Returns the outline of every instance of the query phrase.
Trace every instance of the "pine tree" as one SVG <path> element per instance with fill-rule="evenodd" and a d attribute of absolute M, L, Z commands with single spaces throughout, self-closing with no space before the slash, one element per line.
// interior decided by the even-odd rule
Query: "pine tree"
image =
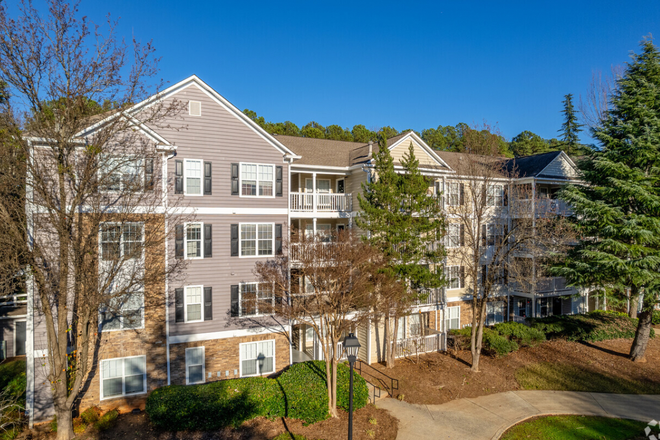
<path fill-rule="evenodd" d="M 579 231 L 584 238 L 570 253 L 564 264 L 552 270 L 557 275 L 566 276 L 572 285 L 622 288 L 631 287 L 632 297 L 643 295 L 643 303 L 635 338 L 629 353 L 633 361 L 643 361 L 650 334 L 653 307 L 658 303 L 658 288 L 660 284 L 660 54 L 651 41 L 642 41 L 641 53 L 634 55 L 628 64 L 625 73 L 617 82 L 617 89 L 611 99 L 611 109 L 606 113 L 602 126 L 591 131 L 603 147 L 580 165 L 586 186 L 567 186 L 562 196 L 574 208 L 574 218 Z"/>
<path fill-rule="evenodd" d="M 573 95 L 569 93 L 565 97 L 563 102 L 564 108 L 563 112 L 565 119 L 559 132 L 562 136 L 561 140 L 565 146 L 567 154 L 572 155 L 576 154 L 580 148 L 579 137 L 578 133 L 580 132 L 583 125 L 578 123 L 577 115 L 578 111 L 575 109 L 572 101 Z"/>

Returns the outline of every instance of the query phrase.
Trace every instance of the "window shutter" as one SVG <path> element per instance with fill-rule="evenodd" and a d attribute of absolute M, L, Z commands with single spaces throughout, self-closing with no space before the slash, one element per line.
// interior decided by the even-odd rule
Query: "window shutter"
<path fill-rule="evenodd" d="M 282 197 L 283 195 L 283 167 L 281 166 L 276 166 L 276 197 Z"/>
<path fill-rule="evenodd" d="M 460 205 L 463 206 L 464 204 L 464 184 L 462 183 L 460 183 Z"/>
<path fill-rule="evenodd" d="M 508 244 L 508 224 L 505 224 L 503 227 L 503 238 L 502 236 L 503 243 Z"/>
<path fill-rule="evenodd" d="M 184 322 L 184 288 L 176 288 L 175 291 L 175 322 Z"/>
<path fill-rule="evenodd" d="M 460 226 L 460 246 L 465 246 L 465 226 L 466 225 L 462 224 Z"/>
<path fill-rule="evenodd" d="M 482 285 L 486 282 L 487 278 L 487 267 L 486 265 L 482 265 L 481 268 L 481 281 Z"/>
<path fill-rule="evenodd" d="M 239 195 L 239 164 L 235 163 L 231 163 L 231 195 Z"/>
<path fill-rule="evenodd" d="M 231 227 L 231 256 L 238 256 L 239 254 L 239 225 L 237 224 L 232 224 Z"/>
<path fill-rule="evenodd" d="M 180 259 L 184 258 L 184 236 L 183 225 L 176 225 L 175 230 L 175 258 Z"/>
<path fill-rule="evenodd" d="M 212 163 L 210 162 L 204 162 L 204 190 L 203 194 L 206 195 L 211 195 L 212 193 Z"/>
<path fill-rule="evenodd" d="M 212 287 L 204 287 L 204 320 L 206 321 L 211 320 L 213 319 L 212 314 Z"/>
<path fill-rule="evenodd" d="M 435 195 L 438 200 L 440 199 L 441 195 L 441 182 L 439 181 L 435 181 Z"/>
<path fill-rule="evenodd" d="M 275 224 L 275 254 L 277 255 L 281 255 L 282 253 L 282 224 Z"/>
<path fill-rule="evenodd" d="M 208 258 L 212 257 L 212 226 L 213 225 L 204 223 L 204 258 Z"/>
<path fill-rule="evenodd" d="M 505 266 L 503 269 L 503 284 L 508 285 L 508 270 Z"/>
<path fill-rule="evenodd" d="M 145 191 L 154 191 L 154 158 L 147 158 L 145 162 L 144 177 L 145 178 L 144 187 Z"/>
<path fill-rule="evenodd" d="M 183 194 L 183 161 L 181 160 L 175 160 L 175 194 Z"/>
<path fill-rule="evenodd" d="M 465 268 L 464 266 L 460 266 L 460 288 L 464 288 L 465 286 Z"/>
<path fill-rule="evenodd" d="M 487 225 L 485 224 L 482 225 L 481 242 L 482 246 L 487 246 Z"/>
<path fill-rule="evenodd" d="M 239 315 L 239 286 L 237 285 L 231 285 L 231 317 L 238 317 Z"/>
<path fill-rule="evenodd" d="M 504 185 L 503 192 L 503 204 L 504 206 L 508 206 L 508 186 L 506 185 Z"/>

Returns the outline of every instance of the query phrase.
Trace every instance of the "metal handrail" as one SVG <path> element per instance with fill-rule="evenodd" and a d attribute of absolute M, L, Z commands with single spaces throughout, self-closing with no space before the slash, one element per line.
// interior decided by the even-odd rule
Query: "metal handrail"
<path fill-rule="evenodd" d="M 361 360 L 358 360 L 355 367 L 359 374 L 364 378 L 365 374 L 371 376 L 374 380 L 383 385 L 389 396 L 393 396 L 393 391 L 399 389 L 399 384 L 398 379 L 390 377 L 381 371 L 375 368 Z M 379 377 L 372 373 L 367 369 L 370 369 L 381 376 L 384 376 L 390 383 L 389 390 L 385 380 Z M 373 382 L 369 382 L 375 387 L 377 386 L 372 383 Z M 362 372 L 364 367 L 367 371 Z"/>

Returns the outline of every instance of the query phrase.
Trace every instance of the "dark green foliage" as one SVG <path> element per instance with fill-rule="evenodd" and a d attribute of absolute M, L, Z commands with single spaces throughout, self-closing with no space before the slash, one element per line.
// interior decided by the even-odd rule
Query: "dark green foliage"
<path fill-rule="evenodd" d="M 652 323 L 654 325 L 660 325 L 660 310 L 657 310 L 653 312 Z"/>
<path fill-rule="evenodd" d="M 95 426 L 99 431 L 103 431 L 111 428 L 118 417 L 120 413 L 116 410 L 112 410 L 102 415 L 95 424 Z"/>
<path fill-rule="evenodd" d="M 499 334 L 495 329 L 484 328 L 482 350 L 492 355 L 502 356 L 518 350 L 519 346 L 517 342 Z M 451 330 L 450 334 L 457 337 L 457 342 L 460 348 L 465 349 L 471 349 L 471 337 L 472 327 L 466 327 L 459 330 Z"/>
<path fill-rule="evenodd" d="M 99 419 L 99 414 L 97 409 L 95 408 L 88 408 L 88 409 L 81 413 L 81 417 L 84 423 L 88 425 L 97 422 Z"/>
<path fill-rule="evenodd" d="M 506 338 L 511 339 L 517 342 L 519 346 L 534 346 L 546 341 L 546 336 L 542 331 L 525 325 L 521 323 L 513 322 L 506 322 L 504 323 L 495 324 L 494 328 L 499 334 Z"/>
<path fill-rule="evenodd" d="M 299 419 L 308 424 L 328 418 L 328 402 L 325 371 L 325 363 L 321 361 L 311 361 L 293 365 L 278 377 L 274 379 L 258 377 L 220 381 L 202 385 L 188 386 L 168 386 L 157 389 L 148 397 L 146 410 L 152 422 L 159 428 L 173 431 L 192 430 L 213 430 L 228 426 L 238 426 L 245 421 L 260 416 L 271 418 L 284 417 Z M 349 368 L 344 364 L 339 364 L 337 374 L 337 405 L 343 409 L 348 410 L 348 390 Z M 368 397 L 368 391 L 365 380 L 357 374 L 354 377 L 354 408 L 358 409 L 366 405 Z"/>
<path fill-rule="evenodd" d="M 528 318 L 531 327 L 545 333 L 548 338 L 562 338 L 571 341 L 584 341 L 591 342 L 621 338 L 634 338 L 638 320 L 618 312 L 595 311 L 585 315 L 563 315 L 544 318 Z M 650 337 L 654 337 L 653 329 Z"/>
<path fill-rule="evenodd" d="M 529 131 L 524 131 L 512 138 L 510 145 L 510 151 L 517 157 L 543 153 L 552 151 L 547 141 L 536 134 Z"/>
<path fill-rule="evenodd" d="M 570 155 L 576 154 L 580 145 L 579 142 L 579 133 L 581 130 L 582 125 L 578 123 L 577 115 L 578 111 L 574 107 L 572 100 L 572 94 L 567 94 L 563 102 L 564 108 L 562 112 L 564 115 L 565 119 L 561 129 L 559 131 L 565 152 Z"/>

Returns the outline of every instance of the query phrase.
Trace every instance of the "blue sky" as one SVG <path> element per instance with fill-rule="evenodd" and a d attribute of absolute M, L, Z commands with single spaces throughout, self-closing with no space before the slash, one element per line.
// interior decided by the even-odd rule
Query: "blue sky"
<path fill-rule="evenodd" d="M 611 65 L 625 63 L 644 35 L 660 35 L 660 1 L 528 1 L 341 2 L 175 1 L 115 0 L 106 2 L 88 1 L 81 4 L 81 12 L 100 22 L 106 12 L 121 18 L 120 33 L 129 38 L 132 34 L 144 41 L 152 39 L 161 58 L 161 77 L 172 84 L 195 73 L 238 107 L 251 109 L 271 121 L 290 120 L 301 126 L 313 119 L 323 125 L 338 124 L 346 128 L 360 123 L 372 128 L 388 125 L 419 130 L 462 122 L 497 124 L 507 139 L 527 129 L 547 138 L 555 137 L 562 121 L 561 104 L 564 94 L 585 95 L 594 70 L 609 71 Z"/>

